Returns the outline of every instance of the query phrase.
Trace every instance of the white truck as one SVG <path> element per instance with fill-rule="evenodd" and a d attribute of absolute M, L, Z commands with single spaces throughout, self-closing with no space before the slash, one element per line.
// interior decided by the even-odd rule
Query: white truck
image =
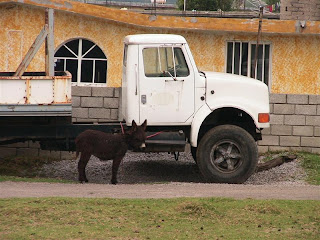
<path fill-rule="evenodd" d="M 123 74 L 122 78 L 121 101 L 119 112 L 120 121 L 129 126 L 133 119 L 140 124 L 147 118 L 148 124 L 147 133 L 149 137 L 146 143 L 148 152 L 157 152 L 161 151 L 176 152 L 184 151 L 186 144 L 190 144 L 192 154 L 204 178 L 209 182 L 242 183 L 254 172 L 258 160 L 257 141 L 262 139 L 261 130 L 269 127 L 269 91 L 265 84 L 257 80 L 241 76 L 222 73 L 202 72 L 197 68 L 188 45 L 184 37 L 178 35 L 164 34 L 142 34 L 127 36 L 124 40 Z M 2 123 L 0 129 L 0 144 L 4 144 L 31 139 L 39 141 L 43 149 L 62 150 L 74 150 L 74 138 L 82 131 L 89 128 L 110 131 L 121 128 L 119 124 L 91 124 L 81 125 L 59 120 L 52 121 L 48 120 L 46 124 L 38 124 L 35 130 L 31 121 L 27 125 L 21 124 Z M 68 108 L 64 107 L 63 114 L 54 115 L 43 109 L 37 114 L 56 119 L 65 117 Z M 1 97 L 0 88 L 0 111 L 9 105 Z M 0 74 L 0 81 L 11 77 Z M 21 79 L 11 79 L 13 84 Z M 64 84 L 66 88 L 71 88 L 71 84 Z M 66 89 L 65 93 L 70 93 L 70 89 Z M 64 104 L 71 104 L 67 100 Z"/>

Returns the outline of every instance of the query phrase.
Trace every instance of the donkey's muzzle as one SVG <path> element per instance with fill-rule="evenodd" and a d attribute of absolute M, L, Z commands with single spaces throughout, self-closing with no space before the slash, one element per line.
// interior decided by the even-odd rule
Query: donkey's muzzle
<path fill-rule="evenodd" d="M 141 150 L 145 150 L 146 148 L 146 144 L 144 143 L 143 142 L 140 146 L 140 147 Z"/>

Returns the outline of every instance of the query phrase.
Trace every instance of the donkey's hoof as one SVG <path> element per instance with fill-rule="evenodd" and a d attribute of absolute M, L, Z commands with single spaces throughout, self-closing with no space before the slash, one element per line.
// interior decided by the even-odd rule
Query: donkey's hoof
<path fill-rule="evenodd" d="M 111 180 L 111 184 L 115 185 L 119 182 L 117 180 Z"/>

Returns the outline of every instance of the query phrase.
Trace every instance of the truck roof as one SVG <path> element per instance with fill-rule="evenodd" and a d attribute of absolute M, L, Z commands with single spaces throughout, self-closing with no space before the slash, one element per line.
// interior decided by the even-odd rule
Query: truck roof
<path fill-rule="evenodd" d="M 186 42 L 185 38 L 179 35 L 171 34 L 139 34 L 135 35 L 129 35 L 125 37 L 124 42 L 126 44 L 185 44 Z"/>

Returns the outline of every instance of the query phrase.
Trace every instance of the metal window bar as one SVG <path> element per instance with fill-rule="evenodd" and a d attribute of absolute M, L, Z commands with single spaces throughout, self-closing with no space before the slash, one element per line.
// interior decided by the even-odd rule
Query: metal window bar
<path fill-rule="evenodd" d="M 81 55 L 82 57 L 82 39 L 79 39 L 78 52 L 78 62 L 77 77 L 77 83 L 80 84 L 81 82 L 81 71 L 82 59 Z"/>

